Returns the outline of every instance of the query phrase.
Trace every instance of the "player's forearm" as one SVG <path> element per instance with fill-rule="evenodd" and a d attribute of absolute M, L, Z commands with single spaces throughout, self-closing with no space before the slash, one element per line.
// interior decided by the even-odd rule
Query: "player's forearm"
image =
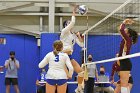
<path fill-rule="evenodd" d="M 84 42 L 80 35 L 77 36 L 80 42 Z"/>
<path fill-rule="evenodd" d="M 39 68 L 43 68 L 45 65 L 45 63 L 41 61 L 38 66 Z"/>
<path fill-rule="evenodd" d="M 73 71 L 73 69 L 69 69 L 69 76 L 71 76 L 72 77 L 74 69 Z"/>
<path fill-rule="evenodd" d="M 71 19 L 70 25 L 69 23 L 63 30 L 62 28 L 61 37 L 62 37 L 66 35 L 66 33 L 67 35 L 69 31 L 70 33 L 70 30 L 74 27 L 75 21 L 75 16 L 72 16 Z"/>
<path fill-rule="evenodd" d="M 71 18 L 71 22 L 70 23 L 65 29 L 65 31 L 69 31 L 74 27 L 76 18 L 74 17 L 76 16 L 72 16 Z"/>
<path fill-rule="evenodd" d="M 112 71 L 111 73 L 110 80 L 114 80 L 115 71 Z"/>
<path fill-rule="evenodd" d="M 74 71 L 74 69 L 71 63 L 69 63 L 71 62 L 67 63 L 67 68 L 68 66 L 69 74 L 68 72 L 69 76 L 73 77 L 72 76 Z"/>
<path fill-rule="evenodd" d="M 114 77 L 115 72 L 112 68 L 111 77 Z"/>
<path fill-rule="evenodd" d="M 125 41 L 129 40 L 129 38 L 125 31 L 125 24 L 123 22 L 120 27 L 120 33 L 123 39 L 127 40 Z"/>

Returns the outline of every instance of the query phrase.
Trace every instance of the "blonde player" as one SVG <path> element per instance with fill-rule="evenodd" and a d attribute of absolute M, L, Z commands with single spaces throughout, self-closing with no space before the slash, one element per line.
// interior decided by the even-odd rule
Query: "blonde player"
<path fill-rule="evenodd" d="M 55 93 L 56 88 L 57 89 L 57 93 L 66 93 L 67 84 L 67 80 L 68 78 L 72 78 L 73 71 L 73 67 L 67 54 L 65 53 L 63 53 L 61 52 L 63 48 L 63 44 L 60 40 L 56 40 L 53 45 L 54 49 L 55 50 L 47 54 L 44 58 L 39 64 L 39 68 L 42 68 L 48 64 L 49 64 L 49 68 L 46 76 L 47 81 L 46 86 L 46 93 Z M 66 74 L 65 69 L 65 64 L 68 67 L 69 71 L 68 75 Z"/>
<path fill-rule="evenodd" d="M 75 44 L 76 43 L 81 47 L 83 47 L 84 46 L 83 41 L 83 39 L 81 37 L 79 32 L 77 32 L 77 33 L 72 30 L 73 26 L 74 28 L 75 20 L 75 12 L 78 6 L 75 6 L 73 10 L 73 14 L 71 18 L 71 21 L 69 20 L 64 21 L 63 26 L 64 27 L 61 32 L 60 39 L 63 43 L 64 46 L 63 51 L 64 52 L 68 54 L 71 60 L 71 62 L 73 66 L 76 73 L 78 73 L 78 86 L 76 90 L 74 91 L 77 93 L 81 92 L 79 93 L 82 93 L 83 92 L 82 85 L 84 74 L 84 72 L 78 63 L 73 59 L 72 55 L 73 51 L 73 47 Z"/>

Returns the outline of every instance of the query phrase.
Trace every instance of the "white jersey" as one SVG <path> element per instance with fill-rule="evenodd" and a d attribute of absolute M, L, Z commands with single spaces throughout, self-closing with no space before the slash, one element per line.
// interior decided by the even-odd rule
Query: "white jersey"
<path fill-rule="evenodd" d="M 82 47 L 84 46 L 83 42 L 80 42 L 78 38 L 74 33 L 70 32 L 70 30 L 74 27 L 75 21 L 75 16 L 72 16 L 70 24 L 63 29 L 62 30 L 60 37 L 60 39 L 63 43 L 63 50 L 69 50 L 73 52 L 73 47 L 76 42 L 80 47 Z"/>
<path fill-rule="evenodd" d="M 39 64 L 39 68 L 42 68 L 48 64 L 49 64 L 49 68 L 47 74 L 46 75 L 46 79 L 68 79 L 67 76 L 66 72 L 65 71 L 65 66 L 67 66 L 71 75 L 73 74 L 73 67 L 67 54 L 65 53 L 61 53 L 63 52 L 58 53 L 58 55 L 54 55 L 54 54 L 55 53 L 51 52 L 47 54 L 44 58 Z"/>

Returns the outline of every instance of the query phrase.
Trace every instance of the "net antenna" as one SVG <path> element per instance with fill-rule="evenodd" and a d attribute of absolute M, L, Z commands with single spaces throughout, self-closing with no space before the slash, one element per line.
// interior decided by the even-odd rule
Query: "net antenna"
<path fill-rule="evenodd" d="M 88 62 L 87 61 L 87 52 L 88 40 L 88 33 L 84 34 L 84 63 Z M 88 30 L 89 26 L 89 18 L 88 14 L 86 14 L 87 20 L 86 19 L 87 23 L 86 21 L 87 29 L 85 30 Z"/>

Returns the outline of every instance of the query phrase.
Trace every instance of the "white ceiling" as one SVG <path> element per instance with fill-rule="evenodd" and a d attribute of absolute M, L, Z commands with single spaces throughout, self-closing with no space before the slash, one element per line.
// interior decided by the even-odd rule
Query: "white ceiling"
<path fill-rule="evenodd" d="M 89 16 L 99 16 L 104 17 L 113 11 L 125 2 L 127 0 L 55 0 L 55 4 L 56 10 L 55 16 L 71 16 L 71 8 L 70 4 L 77 4 L 79 5 L 84 4 L 88 6 L 89 10 Z M 0 15 L 16 15 L 14 16 L 20 15 L 24 16 L 25 15 L 29 15 L 38 16 L 42 15 L 44 16 L 48 16 L 48 14 L 49 0 L 1 0 L 0 5 Z M 137 10 L 138 16 L 137 20 L 140 20 L 140 7 Z M 40 12 L 40 7 L 46 7 L 44 12 Z M 139 2 L 137 4 L 137 6 L 140 6 L 140 5 L 140 1 L 138 0 Z M 119 15 L 121 15 L 122 13 L 120 10 Z M 137 14 L 133 14 L 134 16 Z M 137 0 L 133 0 L 136 1 L 137 1 Z M 124 16 L 124 11 L 123 13 Z"/>

